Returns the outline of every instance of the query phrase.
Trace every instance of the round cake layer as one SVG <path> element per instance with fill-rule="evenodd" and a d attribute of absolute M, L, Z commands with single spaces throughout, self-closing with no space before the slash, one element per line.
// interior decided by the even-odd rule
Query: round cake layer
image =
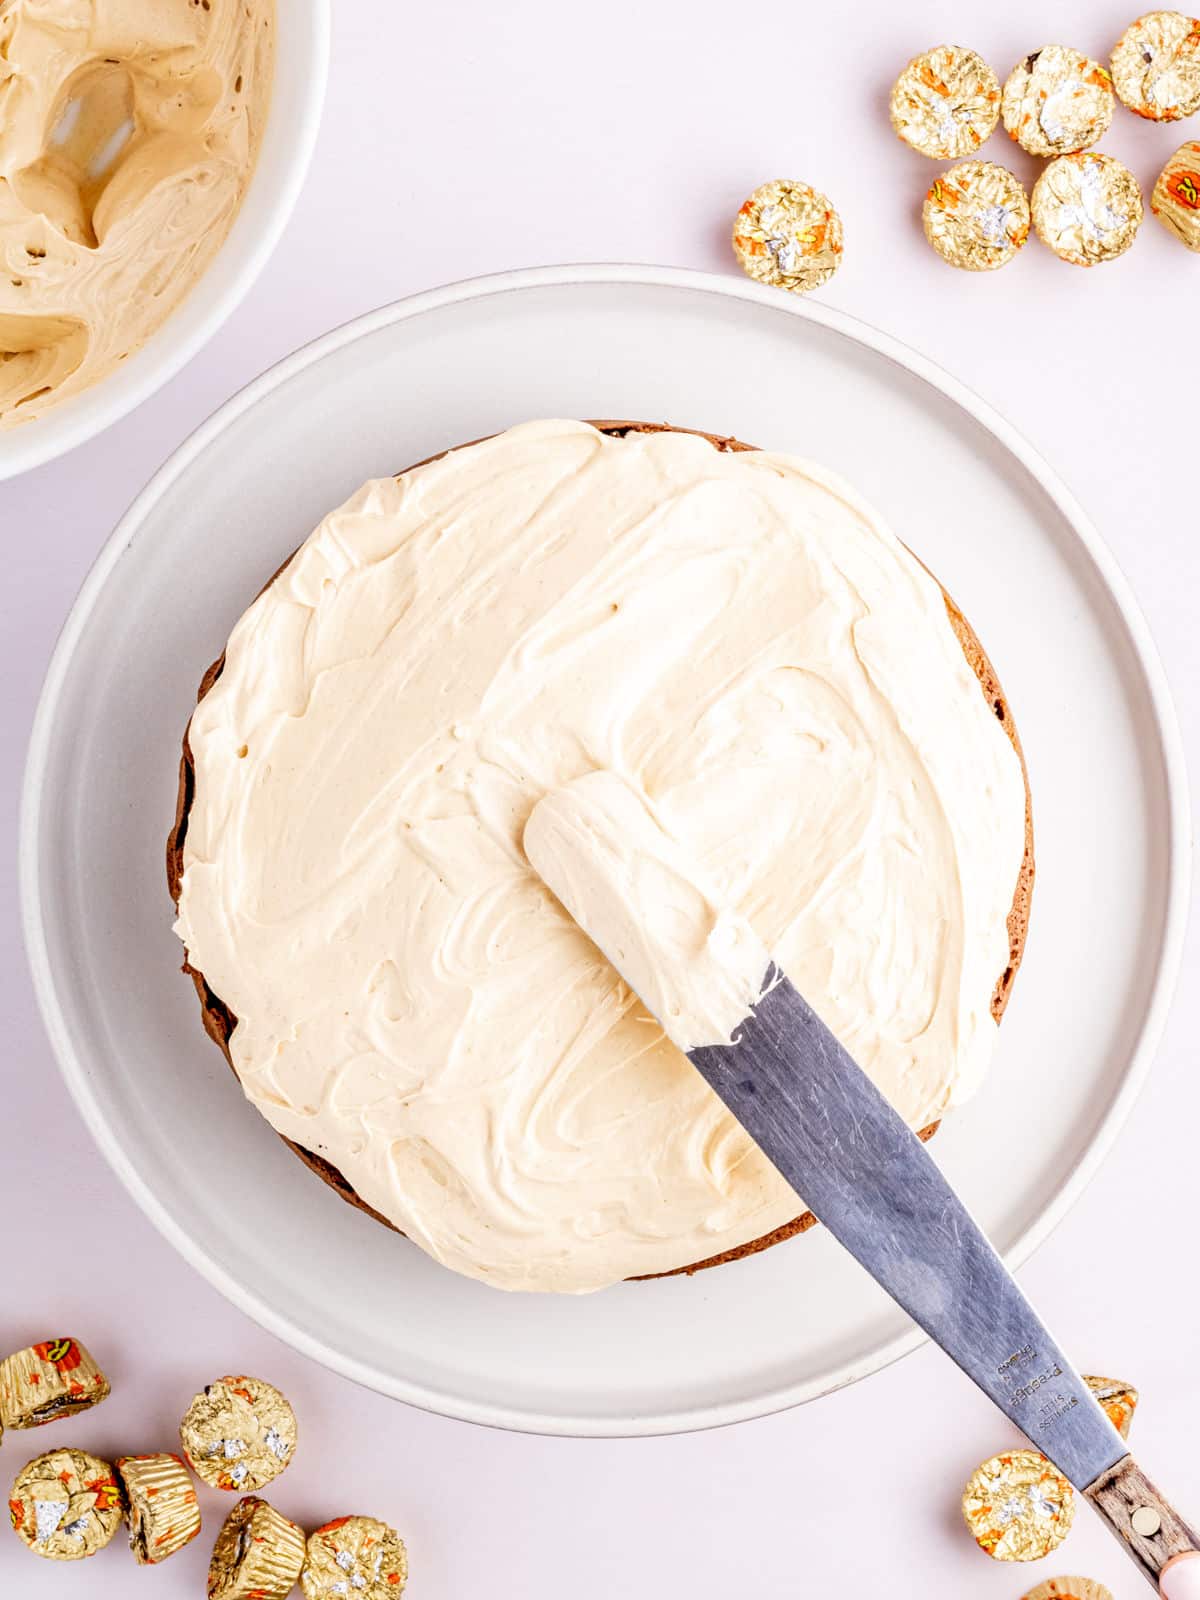
<path fill-rule="evenodd" d="M 365 1203 L 453 1268 L 508 1288 L 581 1290 L 725 1256 L 798 1227 L 795 1198 L 528 868 L 519 845 L 527 813 L 543 792 L 599 766 L 618 771 L 642 790 L 914 1127 L 924 1127 L 979 1082 L 1020 945 L 1030 871 L 1024 774 L 995 676 L 934 580 L 839 479 L 787 456 L 715 449 L 704 437 L 557 422 L 529 424 L 367 487 L 324 522 L 240 621 L 193 718 L 176 859 L 180 933 L 247 1094 L 285 1137 L 333 1168 Z"/>

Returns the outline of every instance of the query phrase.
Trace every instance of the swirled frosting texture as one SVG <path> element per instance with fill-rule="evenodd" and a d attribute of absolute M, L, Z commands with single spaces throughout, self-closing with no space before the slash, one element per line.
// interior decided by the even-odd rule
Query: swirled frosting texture
<path fill-rule="evenodd" d="M 274 48 L 274 0 L 0 0 L 0 429 L 28 421 L 105 377 L 152 334 L 181 302 L 212 259 L 233 222 L 252 173 L 270 96 Z"/>
<path fill-rule="evenodd" d="M 579 1291 L 691 1263 L 759 1237 L 796 1215 L 794 1196 L 534 873 L 521 849 L 525 822 L 543 794 L 599 767 L 613 770 L 643 795 L 725 904 L 739 911 L 914 1128 L 975 1087 L 995 1041 L 990 995 L 1008 960 L 1006 921 L 1023 856 L 1025 797 L 1020 763 L 961 651 L 937 584 L 841 480 L 779 453 L 719 453 L 705 439 L 672 433 L 606 437 L 582 422 L 528 423 L 393 479 L 372 482 L 326 519 L 232 631 L 222 674 L 196 709 L 189 734 L 195 769 L 177 927 L 193 964 L 237 1017 L 230 1052 L 247 1094 L 278 1131 L 336 1165 L 361 1196 L 447 1266 L 505 1288 Z"/>

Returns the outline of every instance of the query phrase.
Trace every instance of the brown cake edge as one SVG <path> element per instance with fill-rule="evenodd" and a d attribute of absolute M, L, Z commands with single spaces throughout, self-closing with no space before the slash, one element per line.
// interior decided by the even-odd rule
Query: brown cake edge
<path fill-rule="evenodd" d="M 1024 952 L 1035 872 L 1031 795 L 1023 749 L 998 676 L 971 625 L 943 587 L 942 592 L 951 626 L 994 714 L 1000 720 L 1020 762 L 1025 790 L 1025 847 L 1008 920 L 1009 962 L 994 988 L 990 1011 L 999 1026 Z M 189 741 L 190 721 L 183 737 L 176 815 L 166 843 L 167 886 L 177 909 L 183 872 L 183 852 L 195 784 L 195 769 Z M 790 1222 L 740 1246 L 664 1273 L 640 1275 L 632 1281 L 644 1281 L 696 1272 L 749 1256 L 809 1230 L 818 1220 L 808 1210 Z M 182 969 L 192 980 L 199 999 L 205 1031 L 219 1047 L 236 1076 L 229 1041 L 237 1019 L 185 957 Z M 394 1231 L 401 1232 L 388 1218 L 367 1203 L 331 1162 L 280 1134 L 285 1143 L 305 1164 L 345 1200 Z M 631 432 L 679 432 L 701 437 L 723 452 L 758 449 L 737 439 L 669 425 L 606 419 L 591 424 L 602 432 L 618 436 Z M 224 652 L 205 672 L 196 697 L 199 704 L 222 672 Z M 289 555 L 259 592 L 263 594 L 292 561 Z M 936 1121 L 918 1134 L 924 1141 L 932 1137 L 940 1124 Z M 448 450 L 426 460 L 440 459 Z M 425 460 L 404 470 L 427 464 Z"/>

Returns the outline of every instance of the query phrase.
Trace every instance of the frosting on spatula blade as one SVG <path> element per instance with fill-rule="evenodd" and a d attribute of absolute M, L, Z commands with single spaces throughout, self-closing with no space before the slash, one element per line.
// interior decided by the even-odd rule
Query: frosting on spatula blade
<path fill-rule="evenodd" d="M 672 1042 L 687 1053 L 701 1045 L 726 1044 L 760 998 L 771 962 L 766 948 L 744 917 L 723 905 L 681 847 L 655 818 L 645 797 L 613 771 L 596 771 L 551 792 L 536 805 L 525 828 L 523 848 L 538 874 L 658 1020 Z"/>

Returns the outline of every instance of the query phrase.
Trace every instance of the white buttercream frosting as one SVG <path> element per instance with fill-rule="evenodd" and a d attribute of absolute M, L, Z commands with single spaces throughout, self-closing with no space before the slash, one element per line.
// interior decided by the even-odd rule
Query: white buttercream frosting
<path fill-rule="evenodd" d="M 1024 850 L 1024 785 L 1019 761 L 962 653 L 937 584 L 847 485 L 819 468 L 780 453 L 719 453 L 705 439 L 669 433 L 610 438 L 579 422 L 531 422 L 360 492 L 325 519 L 231 633 L 223 673 L 196 710 L 189 735 L 196 768 L 177 927 L 194 965 L 238 1018 L 229 1046 L 246 1093 L 277 1130 L 336 1165 L 362 1197 L 447 1266 L 505 1288 L 583 1291 L 728 1251 L 791 1220 L 796 1198 L 529 866 L 521 836 L 539 798 L 596 768 L 616 772 L 641 796 L 914 1127 L 924 1126 L 977 1085 L 995 1042 L 990 995 L 1009 958 L 1006 922 Z"/>

